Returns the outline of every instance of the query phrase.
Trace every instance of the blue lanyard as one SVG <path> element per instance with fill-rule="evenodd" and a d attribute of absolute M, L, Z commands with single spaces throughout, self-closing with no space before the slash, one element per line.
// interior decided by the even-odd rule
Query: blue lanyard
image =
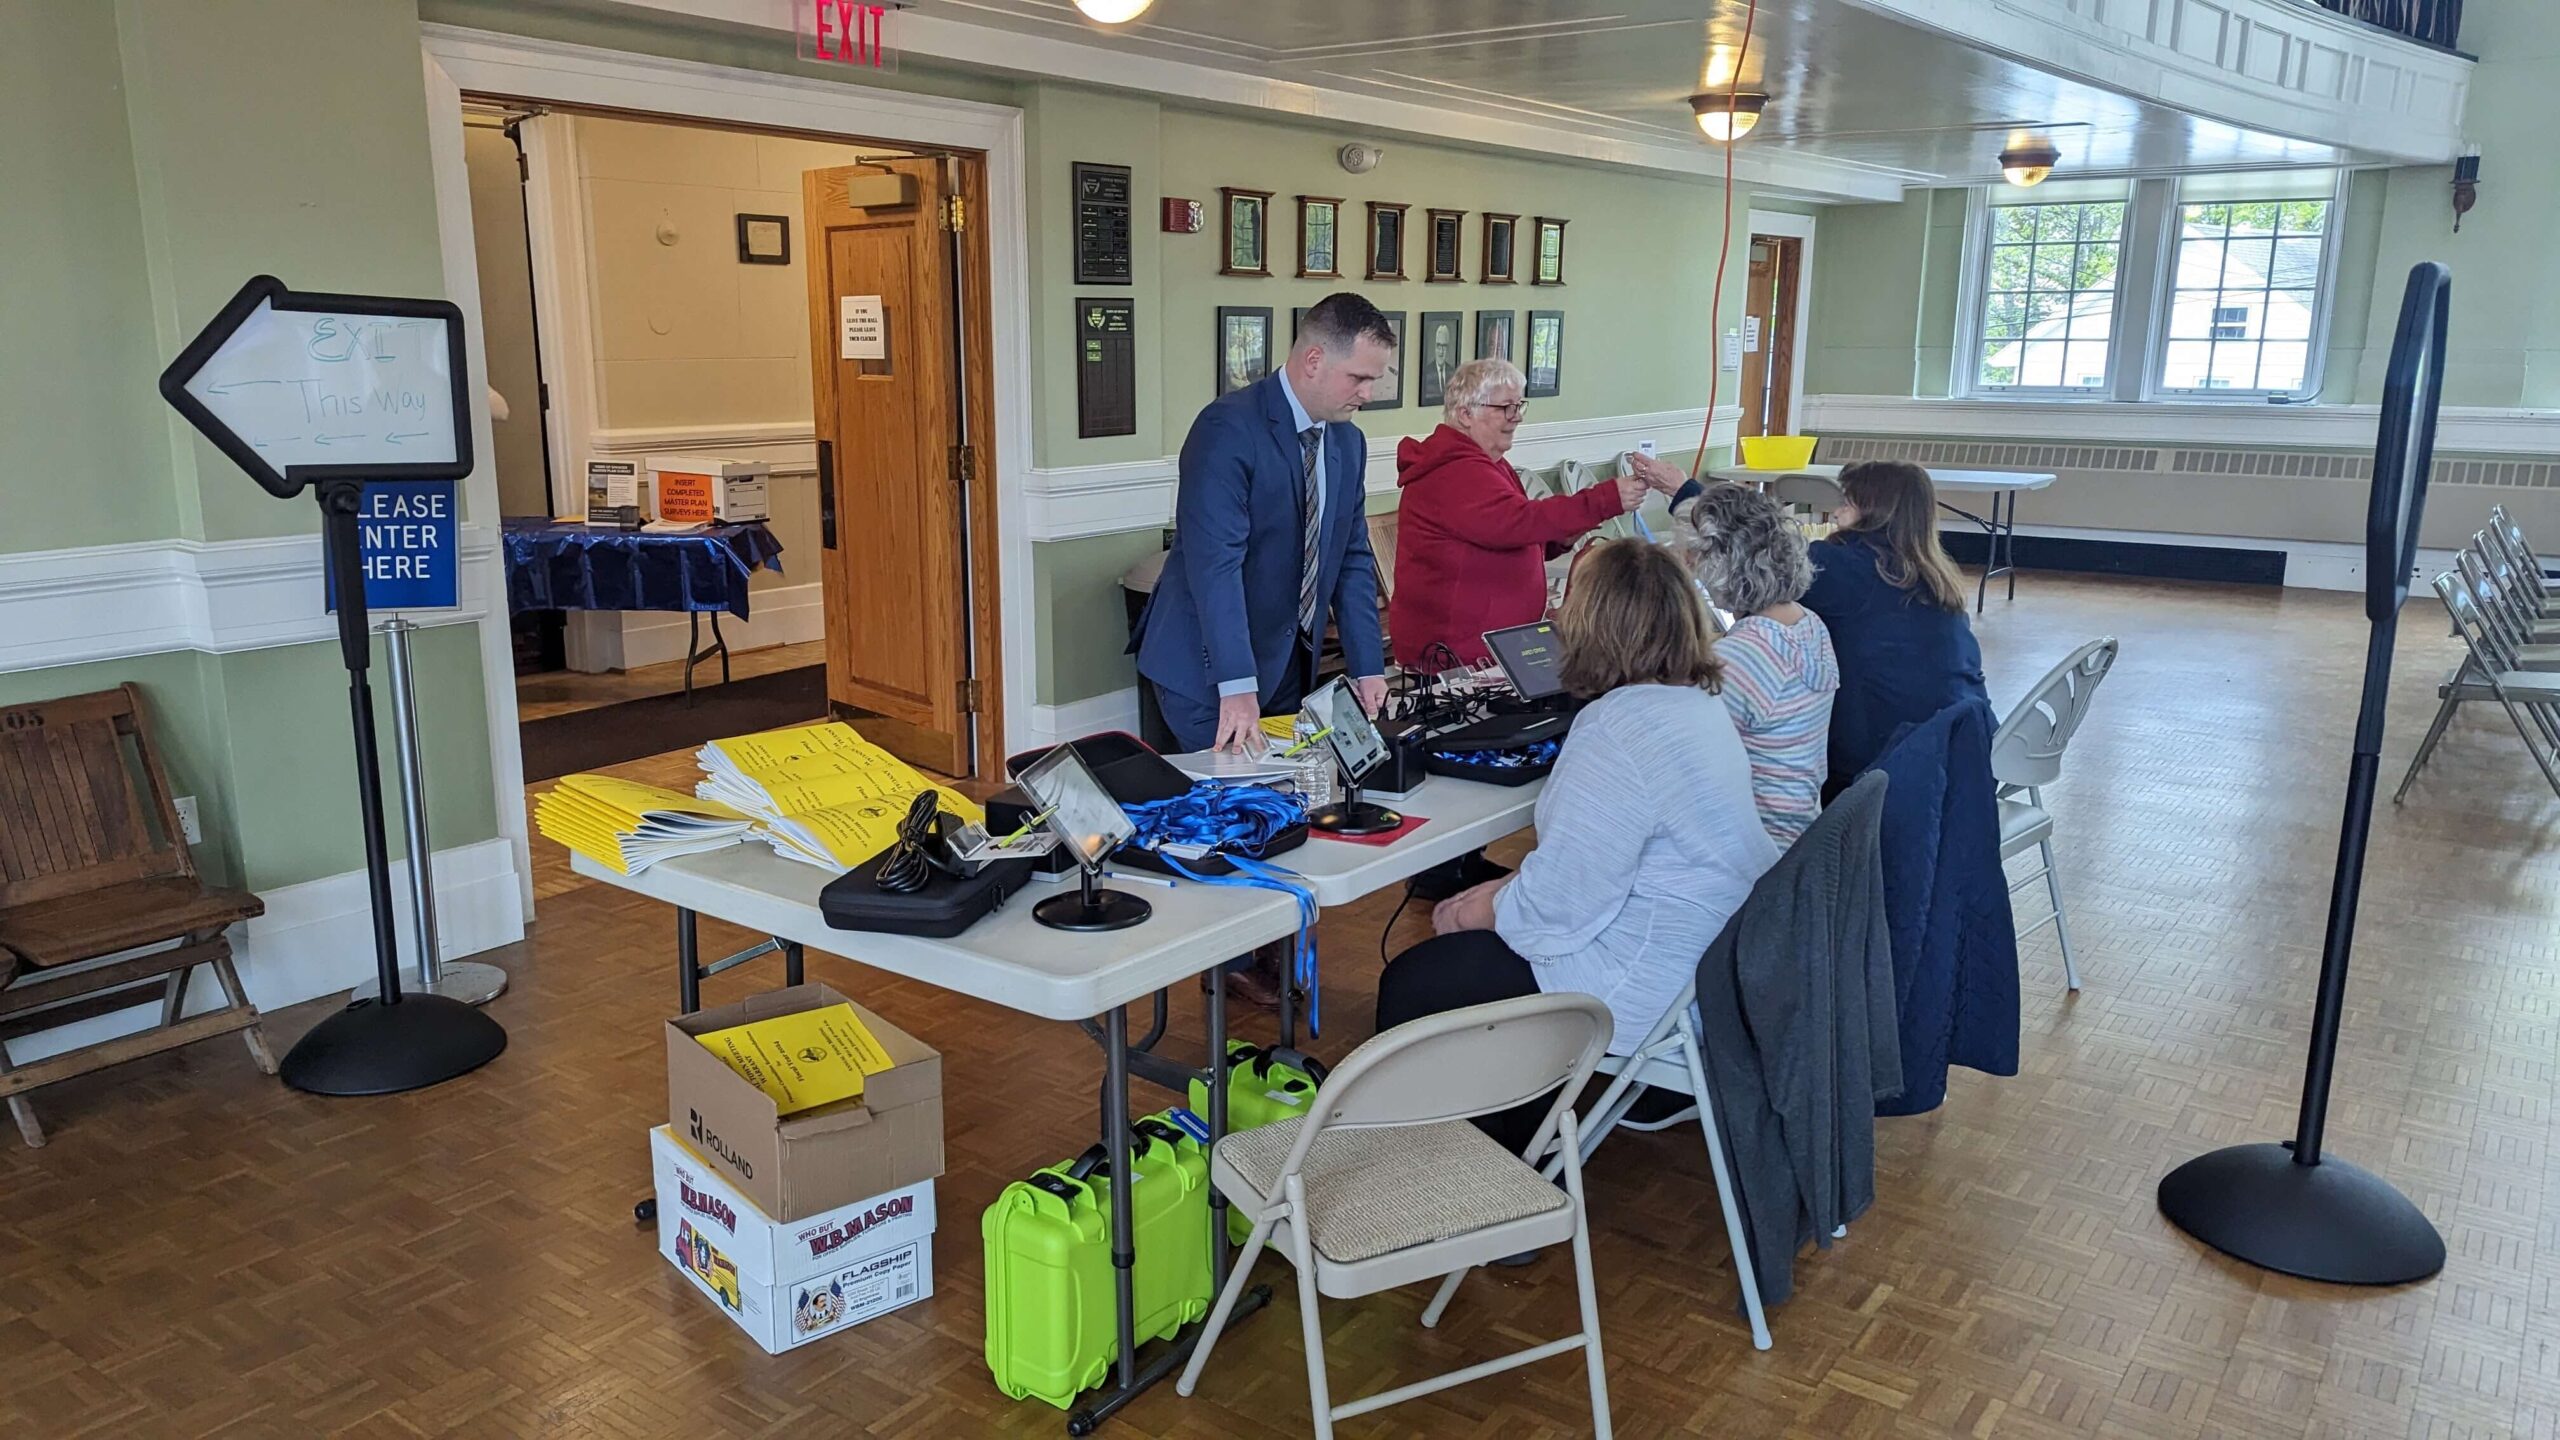
<path fill-rule="evenodd" d="M 1184 794 L 1159 801 L 1123 806 L 1136 829 L 1131 843 L 1151 850 L 1173 845 L 1218 849 L 1230 855 L 1260 857 L 1283 832 L 1306 822 L 1308 809 L 1300 798 L 1263 785 L 1222 785 L 1201 781 Z"/>
<path fill-rule="evenodd" d="M 1294 943 L 1292 973 L 1295 981 L 1307 992 L 1309 1034 L 1321 1034 L 1320 988 L 1313 932 L 1319 910 L 1310 886 L 1294 871 L 1239 855 L 1227 856 L 1236 869 L 1234 874 L 1214 875 L 1194 871 L 1173 856 L 1158 852 L 1159 858 L 1176 873 L 1200 884 L 1275 891 L 1291 895 L 1297 902 L 1299 921 Z"/>

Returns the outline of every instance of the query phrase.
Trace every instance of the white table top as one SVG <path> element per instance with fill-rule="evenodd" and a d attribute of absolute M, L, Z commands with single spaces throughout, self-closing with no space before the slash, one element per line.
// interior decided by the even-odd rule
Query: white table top
<path fill-rule="evenodd" d="M 573 870 L 583 876 L 767 935 L 1043 1018 L 1074 1021 L 1100 1015 L 1298 931 L 1297 903 L 1278 892 L 1183 883 L 1169 890 L 1151 886 L 1123 886 L 1155 907 L 1150 920 L 1123 931 L 1087 935 L 1041 927 L 1031 917 L 1034 903 L 1067 890 L 1058 884 L 1033 883 L 959 937 L 942 940 L 831 928 L 817 909 L 818 892 L 835 876 L 810 865 L 782 859 L 760 842 L 662 861 L 637 876 L 621 875 L 573 854 Z"/>
<path fill-rule="evenodd" d="M 2050 473 L 2013 472 L 1931 468 L 1927 471 L 1936 489 L 1942 492 L 1999 492 L 2041 490 L 2054 484 L 2058 477 Z M 1734 483 L 1760 483 L 1789 475 L 1801 474 L 1836 480 L 1845 466 L 1828 464 L 1811 464 L 1785 469 L 1755 469 L 1736 465 L 1710 470 L 1707 478 Z"/>
<path fill-rule="evenodd" d="M 1543 780 L 1516 787 L 1504 787 L 1434 775 L 1403 799 L 1374 796 L 1376 802 L 1404 815 L 1426 817 L 1427 823 L 1385 847 L 1312 836 L 1297 850 L 1275 857 L 1271 863 L 1306 877 L 1320 905 L 1328 907 L 1350 903 L 1531 825 Z"/>

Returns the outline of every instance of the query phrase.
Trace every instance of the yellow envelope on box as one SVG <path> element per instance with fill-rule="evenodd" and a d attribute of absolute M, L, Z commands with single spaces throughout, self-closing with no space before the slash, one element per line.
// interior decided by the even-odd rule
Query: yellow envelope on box
<path fill-rule="evenodd" d="M 702 1035 L 698 1041 L 735 1072 L 774 1100 L 779 1114 L 786 1115 L 862 1095 L 866 1076 L 889 1070 L 895 1063 L 850 1005 L 841 1004 L 774 1017 Z"/>

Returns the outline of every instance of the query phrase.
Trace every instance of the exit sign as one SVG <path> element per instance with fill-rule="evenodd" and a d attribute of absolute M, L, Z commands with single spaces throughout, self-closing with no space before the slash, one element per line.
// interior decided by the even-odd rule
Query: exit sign
<path fill-rule="evenodd" d="M 889 71 L 896 70 L 896 55 L 890 44 L 887 21 L 890 13 L 902 6 L 894 3 L 868 3 L 864 0 L 793 0 L 802 59 Z"/>

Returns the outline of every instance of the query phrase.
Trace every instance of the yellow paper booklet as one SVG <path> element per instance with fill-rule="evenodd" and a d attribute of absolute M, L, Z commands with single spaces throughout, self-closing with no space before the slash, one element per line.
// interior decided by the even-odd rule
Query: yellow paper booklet
<path fill-rule="evenodd" d="M 697 787 L 697 795 L 754 816 L 757 834 L 783 856 L 837 871 L 859 863 L 893 844 L 901 821 L 918 791 L 931 787 L 940 794 L 942 807 L 968 821 L 983 823 L 983 809 L 957 792 L 938 785 L 839 721 L 714 741 L 696 754 L 707 776 Z"/>
<path fill-rule="evenodd" d="M 726 804 L 597 773 L 568 775 L 536 802 L 535 825 L 541 834 L 622 874 L 638 874 L 659 860 L 723 847 L 746 839 L 753 827 L 752 819 Z"/>
<path fill-rule="evenodd" d="M 866 1076 L 892 1068 L 894 1063 L 851 1005 L 838 1004 L 757 1021 L 700 1036 L 698 1041 L 732 1069 L 775 1101 L 778 1114 L 787 1115 L 863 1094 Z"/>

